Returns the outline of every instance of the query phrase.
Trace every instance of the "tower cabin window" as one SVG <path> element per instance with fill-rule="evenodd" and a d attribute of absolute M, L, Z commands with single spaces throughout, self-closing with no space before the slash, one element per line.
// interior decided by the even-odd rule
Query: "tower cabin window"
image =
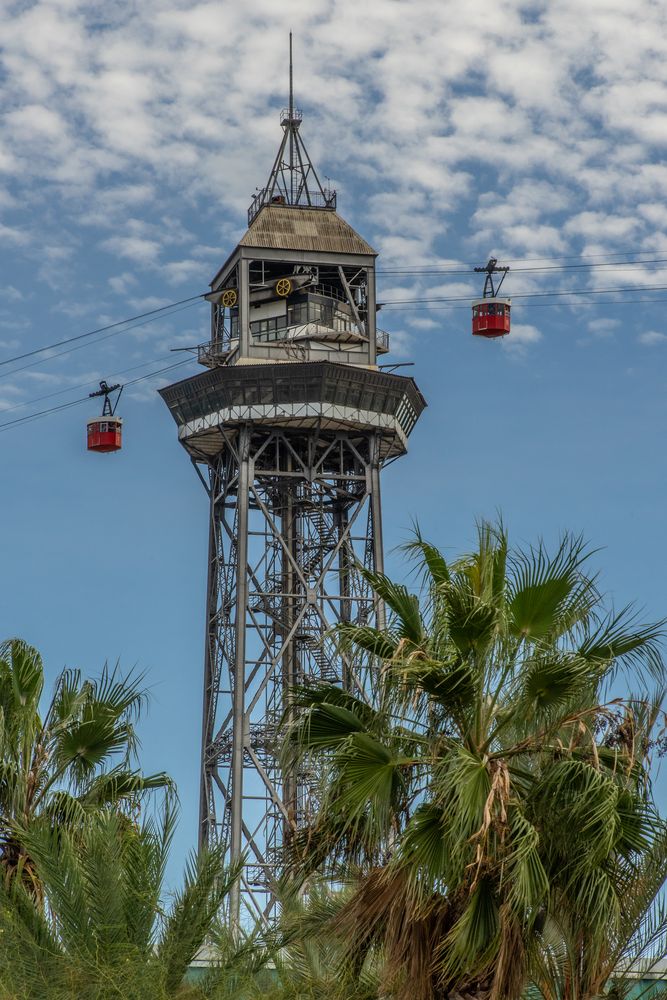
<path fill-rule="evenodd" d="M 289 328 L 304 327 L 311 324 L 340 332 L 348 332 L 356 329 L 353 319 L 344 304 L 321 295 L 315 296 L 308 295 L 297 300 L 289 301 L 285 315 L 250 322 L 250 329 L 254 339 L 264 342 L 273 342 L 285 339 L 285 330 Z M 232 313 L 232 336 L 238 327 L 238 319 Z"/>

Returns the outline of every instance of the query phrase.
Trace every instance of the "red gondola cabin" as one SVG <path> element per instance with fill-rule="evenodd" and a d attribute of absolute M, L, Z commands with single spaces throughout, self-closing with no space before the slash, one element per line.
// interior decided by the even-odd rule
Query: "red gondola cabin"
<path fill-rule="evenodd" d="M 87 420 L 87 447 L 89 451 L 104 453 L 119 451 L 122 447 L 122 419 L 114 416 L 103 416 Z"/>
<path fill-rule="evenodd" d="M 507 335 L 510 331 L 510 316 L 511 300 L 492 297 L 487 297 L 472 303 L 472 335 L 490 338 L 495 338 Z"/>

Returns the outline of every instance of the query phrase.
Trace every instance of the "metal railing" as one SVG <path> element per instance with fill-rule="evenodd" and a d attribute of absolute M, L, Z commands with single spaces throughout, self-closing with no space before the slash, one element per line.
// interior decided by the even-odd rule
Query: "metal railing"
<path fill-rule="evenodd" d="M 279 193 L 270 195 L 268 188 L 263 188 L 255 194 L 248 210 L 248 225 L 250 225 L 265 205 L 289 206 L 295 208 L 315 208 L 335 210 L 337 203 L 337 195 L 335 191 L 325 189 L 323 193 L 318 192 L 309 192 L 309 197 L 305 202 L 301 201 L 297 204 L 292 205 L 287 198 Z"/>
<path fill-rule="evenodd" d="M 238 341 L 210 341 L 198 345 L 197 350 L 199 363 L 205 366 L 214 367 L 224 362 L 234 349 Z M 259 334 L 255 334 L 253 339 L 259 342 L 289 342 L 290 338 L 285 335 L 289 327 L 285 326 L 274 331 L 272 336 Z M 377 328 L 376 333 L 376 346 L 378 353 L 387 353 L 390 349 L 388 332 Z M 309 324 L 296 324 L 305 330 Z"/>
<path fill-rule="evenodd" d="M 234 348 L 235 344 L 229 340 L 221 341 L 215 340 L 197 345 L 198 363 L 210 367 L 214 367 L 222 362 L 227 358 Z"/>
<path fill-rule="evenodd" d="M 385 353 L 389 351 L 389 333 L 376 327 L 376 345 L 378 352 Z"/>

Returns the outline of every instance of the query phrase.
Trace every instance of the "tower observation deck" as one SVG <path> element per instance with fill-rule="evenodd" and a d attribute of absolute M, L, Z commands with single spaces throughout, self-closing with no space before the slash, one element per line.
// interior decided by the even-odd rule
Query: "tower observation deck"
<path fill-rule="evenodd" d="M 336 211 L 336 194 L 322 187 L 300 136 L 301 115 L 291 107 L 281 116 L 283 139 L 268 181 L 252 201 L 247 232 L 211 282 L 211 338 L 198 349 L 203 372 L 159 391 L 177 423 L 179 440 L 196 466 L 209 496 L 209 520 L 199 842 L 224 842 L 231 861 L 246 856 L 246 864 L 230 902 L 232 922 L 271 917 L 282 851 L 290 836 L 313 815 L 317 805 L 314 776 L 280 766 L 281 722 L 288 715 L 293 686 L 326 680 L 358 691 L 365 683 L 357 663 L 337 650 L 330 630 L 339 622 L 378 623 L 384 614 L 360 570 L 383 571 L 380 472 L 385 461 L 401 456 L 425 402 L 413 379 L 379 371 L 376 358 L 388 350 L 388 336 L 376 327 L 375 251 Z"/>

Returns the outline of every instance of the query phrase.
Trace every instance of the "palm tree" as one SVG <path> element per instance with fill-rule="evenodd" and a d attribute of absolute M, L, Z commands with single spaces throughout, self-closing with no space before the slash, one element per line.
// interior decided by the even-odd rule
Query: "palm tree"
<path fill-rule="evenodd" d="M 626 788 L 590 784 L 588 793 L 598 813 L 599 834 L 613 841 L 613 850 L 601 842 L 598 851 L 593 850 L 588 830 L 580 832 L 576 816 L 572 815 L 573 797 L 563 803 L 565 808 L 550 825 L 543 821 L 545 855 L 550 861 L 551 898 L 545 925 L 536 944 L 531 972 L 532 987 L 546 1000 L 586 1000 L 607 995 L 618 999 L 631 993 L 638 1000 L 637 979 L 651 972 L 667 952 L 667 905 L 662 894 L 667 876 L 667 825 L 652 812 L 650 786 L 645 785 L 651 749 L 665 744 L 661 734 L 654 739 L 661 715 L 656 704 L 637 703 L 633 712 L 618 713 L 616 724 L 609 728 L 602 746 L 603 754 L 622 746 L 626 751 L 617 763 L 626 765 Z M 626 814 L 624 837 L 615 836 L 613 810 L 604 798 L 616 793 L 618 800 L 616 808 Z M 649 821 L 648 827 L 632 821 L 632 799 Z M 563 828 L 572 831 L 566 839 L 560 832 Z"/>
<path fill-rule="evenodd" d="M 599 874 L 611 857 L 633 858 L 664 835 L 647 790 L 646 759 L 621 740 L 612 745 L 619 710 L 639 735 L 645 699 L 618 701 L 608 689 L 620 669 L 630 669 L 652 684 L 664 677 L 659 648 L 661 625 L 637 626 L 631 610 L 607 611 L 594 576 L 586 570 L 590 554 L 579 537 L 565 536 L 552 556 L 541 542 L 533 548 L 509 550 L 505 528 L 482 523 L 477 551 L 451 564 L 418 534 L 409 548 L 423 577 L 422 599 L 380 574 L 368 577 L 392 616 L 387 630 L 344 623 L 339 630 L 342 655 L 371 661 L 367 690 L 349 694 L 327 684 L 299 690 L 287 752 L 304 766 L 324 771 L 320 807 L 315 821 L 295 839 L 288 873 L 302 882 L 320 867 L 332 880 L 353 881 L 356 890 L 335 922 L 351 961 L 359 961 L 372 949 L 381 948 L 385 958 L 385 990 L 408 1000 L 455 995 L 515 999 L 522 993 L 555 893 L 596 915 L 592 937 L 599 942 L 612 893 Z"/>
<path fill-rule="evenodd" d="M 134 723 L 146 698 L 137 677 L 123 676 L 105 667 L 98 680 L 84 680 L 78 670 L 63 670 L 56 681 L 54 692 L 43 713 L 40 709 L 44 686 L 43 664 L 38 651 L 20 639 L 12 639 L 0 644 L 0 866 L 9 878 L 20 869 L 23 878 L 31 879 L 31 866 L 19 829 L 28 830 L 39 816 L 49 816 L 52 822 L 67 823 L 78 822 L 85 813 L 110 804 L 131 811 L 146 790 L 169 787 L 170 781 L 164 773 L 144 776 L 132 766 L 137 744 Z"/>
<path fill-rule="evenodd" d="M 19 879 L 0 889 L 0 988 L 2 996 L 92 1000 L 136 1000 L 213 996 L 213 987 L 224 979 L 224 969 L 213 970 L 206 992 L 194 984 L 184 982 L 187 971 L 214 923 L 220 907 L 237 872 L 230 872 L 223 866 L 221 850 L 202 851 L 189 861 L 182 890 L 176 893 L 168 913 L 162 900 L 165 868 L 174 825 L 174 812 L 168 799 L 161 819 L 145 819 L 140 826 L 107 809 L 87 816 L 76 831 L 52 826 L 43 819 L 22 830 L 22 838 L 33 862 L 44 895 L 38 900 Z"/>

